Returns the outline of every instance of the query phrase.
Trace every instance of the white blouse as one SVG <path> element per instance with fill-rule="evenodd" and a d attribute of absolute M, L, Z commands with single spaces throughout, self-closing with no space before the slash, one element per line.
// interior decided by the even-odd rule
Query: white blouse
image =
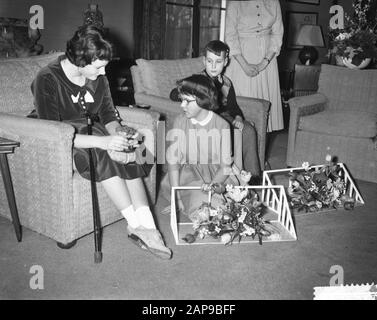
<path fill-rule="evenodd" d="M 270 53 L 275 52 L 277 56 L 280 52 L 284 30 L 279 0 L 250 0 L 248 1 L 229 1 L 227 5 L 226 14 L 226 22 L 225 39 L 230 48 L 230 55 L 242 54 L 241 50 L 240 41 L 245 41 L 244 39 L 263 36 L 270 36 L 270 43 L 267 52 Z"/>

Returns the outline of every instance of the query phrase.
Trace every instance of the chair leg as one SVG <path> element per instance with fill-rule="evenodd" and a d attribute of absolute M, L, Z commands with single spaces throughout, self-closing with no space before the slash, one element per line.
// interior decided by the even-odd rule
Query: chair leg
<path fill-rule="evenodd" d="M 73 247 L 75 244 L 76 246 L 77 240 L 74 240 L 74 241 L 67 243 L 64 244 L 60 242 L 57 242 L 57 246 L 62 249 L 69 249 Z"/>

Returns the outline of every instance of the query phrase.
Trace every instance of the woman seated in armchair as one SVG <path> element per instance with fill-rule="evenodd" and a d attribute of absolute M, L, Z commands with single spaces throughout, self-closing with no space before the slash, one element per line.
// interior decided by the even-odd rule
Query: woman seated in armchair
<path fill-rule="evenodd" d="M 32 84 L 35 108 L 39 118 L 43 119 L 68 122 L 74 126 L 76 133 L 73 143 L 73 156 L 77 170 L 84 179 L 90 179 L 89 160 L 89 147 L 92 150 L 96 181 L 101 183 L 110 198 L 127 221 L 130 239 L 137 239 L 136 244 L 163 259 L 171 259 L 171 250 L 165 246 L 161 234 L 156 228 L 153 216 L 150 210 L 144 185 L 141 178 L 149 175 L 150 165 L 138 162 L 138 147 L 134 152 L 128 153 L 129 159 L 124 164 L 114 161 L 112 156 L 113 152 L 121 152 L 130 147 L 137 147 L 137 142 L 134 136 L 130 139 L 116 133 L 121 126 L 117 118 L 110 92 L 108 81 L 105 75 L 105 67 L 112 58 L 112 45 L 104 39 L 100 30 L 92 26 L 80 27 L 67 43 L 66 53 L 40 71 Z M 91 117 L 93 135 L 87 135 L 87 117 Z"/>

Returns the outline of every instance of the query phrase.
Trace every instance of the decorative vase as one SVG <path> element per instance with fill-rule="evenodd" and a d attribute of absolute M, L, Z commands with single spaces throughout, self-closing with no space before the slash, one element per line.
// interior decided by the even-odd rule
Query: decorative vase
<path fill-rule="evenodd" d="M 98 5 L 94 4 L 89 4 L 88 7 L 89 8 L 85 11 L 83 16 L 84 20 L 84 25 L 92 25 L 98 28 L 103 29 L 104 25 L 103 20 L 103 16 L 102 12 L 98 9 Z"/>
<path fill-rule="evenodd" d="M 335 59 L 337 67 L 338 66 L 343 66 L 343 67 L 345 66 L 343 61 L 343 57 L 338 55 L 335 55 Z"/>
<path fill-rule="evenodd" d="M 362 61 L 359 65 L 356 65 L 352 64 L 352 59 L 348 58 L 343 58 L 343 64 L 350 69 L 363 69 L 367 67 L 371 61 L 371 58 L 367 58 L 363 60 Z"/>

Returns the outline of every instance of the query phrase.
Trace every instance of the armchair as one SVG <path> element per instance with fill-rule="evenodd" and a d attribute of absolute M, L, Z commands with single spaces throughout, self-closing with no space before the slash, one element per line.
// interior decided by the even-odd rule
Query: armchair
<path fill-rule="evenodd" d="M 20 221 L 23 226 L 49 237 L 64 245 L 73 242 L 77 239 L 93 231 L 92 209 L 90 181 L 83 179 L 74 168 L 72 156 L 72 143 L 74 135 L 74 128 L 67 123 L 37 119 L 33 119 L 25 117 L 33 108 L 30 85 L 38 70 L 62 53 L 29 58 L 0 60 L 0 90 L 2 97 L 0 104 L 0 135 L 21 142 L 15 153 L 9 156 L 9 163 Z M 129 108 L 118 108 L 121 118 L 127 120 L 127 124 L 142 131 L 147 129 L 152 130 L 154 137 L 157 133 L 157 122 L 159 115 L 155 112 Z M 101 222 L 102 227 L 123 218 L 107 196 L 102 186 L 98 183 L 98 193 Z M 156 166 L 154 166 L 145 181 L 151 204 L 154 204 L 156 195 Z M 7 204 L 4 186 L 0 182 L 0 215 L 9 219 L 11 215 Z M 155 138 L 145 140 L 146 147 L 155 155 Z"/>
<path fill-rule="evenodd" d="M 296 97 L 289 100 L 290 112 L 287 158 L 287 166 L 300 166 L 305 161 L 315 164 L 324 163 L 326 154 L 329 153 L 347 166 L 354 178 L 373 182 L 377 182 L 377 70 L 356 70 L 324 64 L 321 69 L 318 86 L 318 92 L 312 95 Z"/>
<path fill-rule="evenodd" d="M 174 119 L 180 112 L 179 103 L 171 101 L 169 98 L 170 91 L 176 86 L 176 81 L 183 78 L 202 71 L 204 69 L 203 62 L 203 57 L 198 58 L 169 60 L 149 60 L 139 59 L 135 61 L 137 65 L 131 66 L 131 71 L 135 95 L 134 95 L 136 104 L 142 104 L 150 105 L 152 110 L 154 110 L 161 114 L 163 120 L 165 121 L 167 131 L 172 127 Z M 245 97 L 237 97 L 237 101 L 244 114 L 245 118 L 254 123 L 258 136 L 258 147 L 261 169 L 264 170 L 267 124 L 268 113 L 270 106 L 270 102 L 265 100 Z"/>

